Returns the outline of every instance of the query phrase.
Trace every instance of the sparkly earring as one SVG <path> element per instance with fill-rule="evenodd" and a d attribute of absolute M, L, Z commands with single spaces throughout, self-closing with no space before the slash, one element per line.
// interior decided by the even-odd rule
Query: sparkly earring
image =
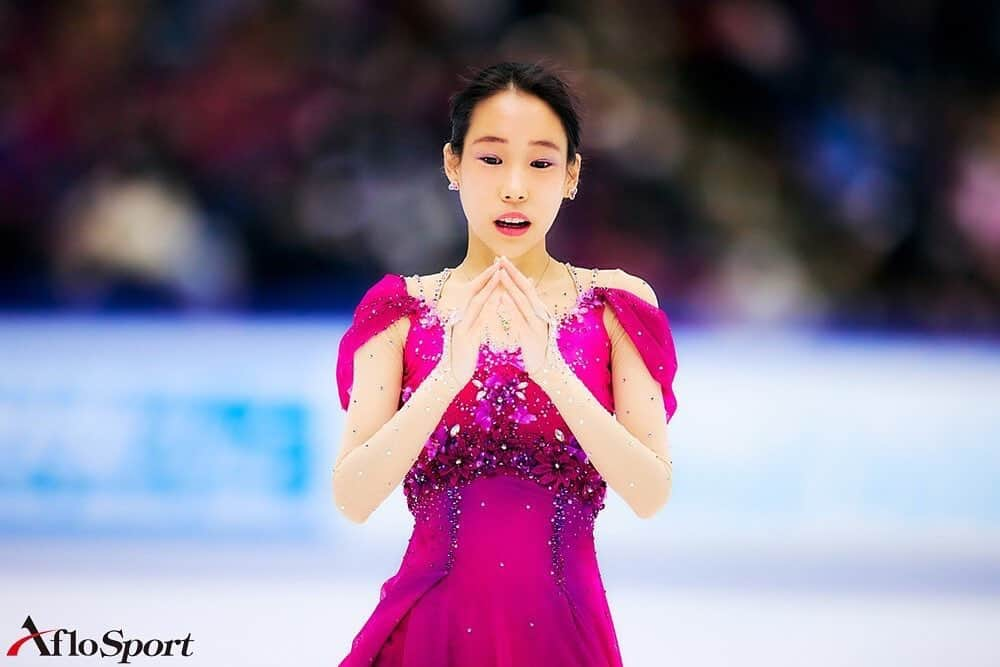
<path fill-rule="evenodd" d="M 577 186 L 574 186 L 569 195 L 570 200 L 571 199 L 575 199 L 575 197 L 577 193 Z"/>
<path fill-rule="evenodd" d="M 459 187 L 456 182 L 452 181 L 449 184 L 448 189 L 451 190 L 455 191 L 459 190 Z"/>

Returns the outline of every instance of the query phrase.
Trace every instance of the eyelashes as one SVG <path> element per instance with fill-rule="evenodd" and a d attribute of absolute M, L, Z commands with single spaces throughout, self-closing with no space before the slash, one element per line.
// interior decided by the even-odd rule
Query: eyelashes
<path fill-rule="evenodd" d="M 499 159 L 493 156 L 485 156 L 478 159 L 491 166 L 495 166 L 499 164 Z M 546 160 L 536 160 L 532 162 L 532 164 L 539 163 L 544 163 L 545 166 L 541 167 L 543 169 L 551 167 L 554 163 L 550 161 Z M 487 160 L 497 160 L 497 162 L 487 162 Z"/>

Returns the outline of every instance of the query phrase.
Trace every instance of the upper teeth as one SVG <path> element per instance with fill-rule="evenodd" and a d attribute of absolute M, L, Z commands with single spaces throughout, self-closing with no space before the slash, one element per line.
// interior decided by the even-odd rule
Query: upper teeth
<path fill-rule="evenodd" d="M 512 223 L 516 223 L 527 222 L 527 221 L 522 219 L 504 218 L 499 219 L 504 222 Z"/>

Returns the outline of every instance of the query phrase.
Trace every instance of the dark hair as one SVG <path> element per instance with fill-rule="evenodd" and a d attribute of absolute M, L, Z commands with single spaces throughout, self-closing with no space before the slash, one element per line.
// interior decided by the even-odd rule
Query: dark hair
<path fill-rule="evenodd" d="M 535 64 L 505 61 L 482 68 L 468 78 L 461 78 L 466 87 L 449 97 L 449 112 L 452 128 L 450 143 L 454 154 L 461 157 L 473 109 L 477 103 L 507 89 L 514 88 L 536 96 L 548 104 L 560 119 L 567 137 L 567 160 L 572 163 L 580 143 L 580 122 L 577 99 L 559 76 L 539 64 Z"/>

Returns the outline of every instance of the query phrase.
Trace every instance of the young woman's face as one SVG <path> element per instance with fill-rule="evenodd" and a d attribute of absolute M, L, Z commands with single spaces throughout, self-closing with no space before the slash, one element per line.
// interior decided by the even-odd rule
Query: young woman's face
<path fill-rule="evenodd" d="M 516 257 L 543 240 L 555 219 L 562 201 L 576 185 L 581 159 L 578 152 L 574 163 L 566 164 L 567 139 L 559 118 L 545 102 L 531 94 L 507 89 L 479 102 L 473 110 L 461 161 L 451 153 L 450 143 L 444 146 L 445 168 L 449 178 L 458 183 L 461 203 L 469 222 L 470 231 L 495 253 Z M 496 221 L 512 211 L 522 213 L 531 223 L 517 235 L 507 234 Z"/>

